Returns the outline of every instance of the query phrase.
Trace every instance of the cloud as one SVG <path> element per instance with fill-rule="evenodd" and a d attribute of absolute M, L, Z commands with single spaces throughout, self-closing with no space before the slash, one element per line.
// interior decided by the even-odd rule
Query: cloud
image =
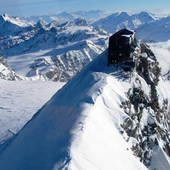
<path fill-rule="evenodd" d="M 158 60 L 159 64 L 160 63 L 162 70 L 162 74 L 166 74 L 170 69 L 170 58 L 169 60 L 170 56 L 170 40 L 166 42 L 162 42 L 150 44 L 151 48 L 156 56 Z"/>

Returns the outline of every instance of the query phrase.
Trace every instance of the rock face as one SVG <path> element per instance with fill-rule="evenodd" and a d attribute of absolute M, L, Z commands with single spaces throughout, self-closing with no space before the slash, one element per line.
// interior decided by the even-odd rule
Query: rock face
<path fill-rule="evenodd" d="M 0 79 L 9 80 L 22 80 L 22 78 L 16 74 L 8 67 L 7 62 L 1 55 L 0 58 Z"/>
<path fill-rule="evenodd" d="M 146 44 L 140 44 L 141 52 L 139 56 L 139 63 L 136 69 L 137 73 L 144 79 L 148 86 L 149 93 L 146 94 L 141 82 L 137 77 L 135 80 L 135 86 L 129 89 L 126 95 L 127 95 L 128 100 L 122 102 L 121 107 L 128 116 L 125 120 L 123 124 L 121 125 L 128 137 L 126 140 L 132 144 L 131 148 L 135 156 L 139 157 L 140 161 L 144 163 L 148 167 L 152 167 L 157 168 L 152 165 L 152 161 L 154 153 L 155 148 L 161 148 L 169 157 L 170 151 L 170 137 L 169 139 L 170 131 L 170 115 L 169 100 L 168 98 L 160 99 L 158 87 L 159 81 L 161 78 L 161 69 L 153 53 Z"/>

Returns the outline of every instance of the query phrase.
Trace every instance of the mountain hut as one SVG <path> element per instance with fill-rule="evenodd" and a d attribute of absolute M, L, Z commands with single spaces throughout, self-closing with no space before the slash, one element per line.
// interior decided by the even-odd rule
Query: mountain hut
<path fill-rule="evenodd" d="M 109 42 L 108 57 L 108 65 L 124 63 L 128 62 L 128 65 L 134 66 L 133 58 L 132 53 L 134 50 L 136 46 L 135 32 L 131 30 L 125 29 L 123 29 L 117 32 L 109 38 Z"/>

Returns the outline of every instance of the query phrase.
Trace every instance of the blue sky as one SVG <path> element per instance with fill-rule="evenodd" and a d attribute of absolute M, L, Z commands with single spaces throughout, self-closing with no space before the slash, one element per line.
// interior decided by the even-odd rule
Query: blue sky
<path fill-rule="evenodd" d="M 0 0 L 0 14 L 2 14 L 6 13 L 15 16 L 25 16 L 36 15 L 52 13 L 59 13 L 64 11 L 69 12 L 73 12 L 81 10 L 84 11 L 95 10 L 100 9 L 106 11 L 110 11 L 114 12 L 119 11 L 125 11 L 134 13 L 135 12 L 146 11 L 153 12 L 170 13 L 170 0 L 48 0 Z"/>

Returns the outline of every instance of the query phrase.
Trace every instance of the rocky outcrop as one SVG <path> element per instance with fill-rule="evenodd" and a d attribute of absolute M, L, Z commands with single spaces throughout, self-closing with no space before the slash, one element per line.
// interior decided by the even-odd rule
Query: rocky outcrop
<path fill-rule="evenodd" d="M 137 85 L 129 89 L 126 95 L 128 100 L 122 102 L 121 107 L 128 116 L 124 122 L 121 126 L 125 130 L 121 133 L 125 133 L 128 137 L 126 139 L 127 141 L 132 143 L 131 148 L 135 156 L 139 157 L 140 161 L 144 163 L 149 168 L 152 162 L 153 151 L 156 146 L 161 148 L 169 157 L 170 153 L 170 139 L 169 135 L 170 127 L 170 115 L 169 100 L 165 98 L 161 104 L 158 95 L 157 88 L 161 73 L 161 70 L 157 61 L 153 53 L 146 44 L 140 44 L 141 52 L 139 56 L 139 63 L 136 69 L 138 76 L 142 77 L 147 84 L 149 88 L 149 94 L 145 94 L 145 90 L 140 80 L 137 76 L 134 83 Z"/>
<path fill-rule="evenodd" d="M 12 80 L 10 81 L 15 80 L 22 80 L 22 78 L 15 73 L 8 67 L 7 62 L 1 55 L 0 57 L 0 79 L 8 80 Z"/>

